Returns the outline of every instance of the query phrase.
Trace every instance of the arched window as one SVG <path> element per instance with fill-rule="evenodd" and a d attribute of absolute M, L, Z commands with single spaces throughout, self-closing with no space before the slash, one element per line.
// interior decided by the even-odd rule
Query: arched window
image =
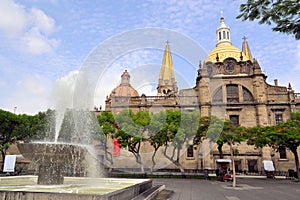
<path fill-rule="evenodd" d="M 253 96 L 249 90 L 244 87 L 242 87 L 243 93 L 243 98 L 244 102 L 250 102 L 254 101 L 254 100 Z"/>
<path fill-rule="evenodd" d="M 227 97 L 227 101 L 228 103 L 232 103 L 239 102 L 239 96 L 238 89 L 238 85 L 227 85 L 226 88 Z"/>
<path fill-rule="evenodd" d="M 219 87 L 215 93 L 212 100 L 214 102 L 223 102 L 223 98 L 222 87 Z"/>
<path fill-rule="evenodd" d="M 219 32 L 219 40 L 221 40 L 221 32 Z"/>

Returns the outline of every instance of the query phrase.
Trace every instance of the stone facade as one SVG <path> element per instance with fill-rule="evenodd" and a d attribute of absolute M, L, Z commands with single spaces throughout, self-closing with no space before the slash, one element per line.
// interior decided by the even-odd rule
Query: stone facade
<path fill-rule="evenodd" d="M 285 121 L 290 118 L 290 112 L 300 111 L 300 93 L 295 93 L 290 84 L 286 87 L 278 85 L 278 81 L 274 79 L 274 85 L 270 85 L 266 81 L 267 76 L 263 72 L 257 60 L 253 59 L 251 53 L 248 43 L 245 38 L 241 50 L 231 44 L 230 37 L 230 29 L 226 25 L 223 18 L 221 18 L 220 26 L 217 30 L 217 45 L 209 54 L 204 62 L 199 67 L 195 87 L 177 91 L 174 74 L 171 78 L 173 85 L 163 85 L 165 76 L 162 69 L 159 78 L 159 90 L 157 96 L 147 96 L 143 94 L 140 96 L 124 96 L 116 94 L 111 94 L 106 101 L 106 110 L 116 113 L 126 108 L 132 109 L 135 112 L 143 110 L 148 110 L 152 112 L 158 112 L 162 110 L 175 109 L 186 111 L 198 109 L 202 116 L 216 116 L 223 119 L 230 120 L 239 125 L 247 127 L 275 125 Z M 289 168 L 294 169 L 294 158 L 291 152 L 287 149 L 285 156 L 276 152 L 269 148 L 257 149 L 252 146 L 242 144 L 235 146 L 237 153 L 235 158 L 238 171 L 263 171 L 262 160 L 273 160 L 276 170 L 281 171 L 287 171 Z M 180 161 L 184 168 L 191 169 L 216 169 L 216 161 L 219 157 L 216 145 L 208 141 L 205 141 L 197 147 L 193 147 L 193 156 L 187 157 L 187 151 L 181 155 Z M 170 48 L 169 44 L 167 44 L 162 66 L 173 70 L 173 66 Z M 229 158 L 229 147 L 225 145 L 223 150 L 224 152 L 224 158 Z M 164 162 L 164 156 L 158 152 L 159 162 Z M 115 167 L 121 167 L 128 162 L 122 161 L 121 164 L 115 164 Z M 144 152 L 151 151 L 151 147 L 146 145 Z M 162 88 L 171 88 L 166 93 L 162 92 Z M 129 162 L 127 167 L 134 167 L 134 162 Z M 175 167 L 171 164 L 165 164 L 164 167 Z M 124 159 L 128 161 L 130 155 Z M 146 160 L 145 152 L 143 159 Z M 122 158 L 114 158 L 117 160 Z"/>

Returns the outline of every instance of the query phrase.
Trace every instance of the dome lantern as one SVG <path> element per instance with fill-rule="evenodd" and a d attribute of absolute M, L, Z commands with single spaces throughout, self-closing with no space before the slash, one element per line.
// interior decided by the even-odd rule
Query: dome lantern
<path fill-rule="evenodd" d="M 217 38 L 217 42 L 216 46 L 218 46 L 218 45 L 223 43 L 227 43 L 231 44 L 230 37 L 230 28 L 226 25 L 224 21 L 224 17 L 221 17 L 220 20 L 220 25 L 218 29 L 216 31 Z"/>

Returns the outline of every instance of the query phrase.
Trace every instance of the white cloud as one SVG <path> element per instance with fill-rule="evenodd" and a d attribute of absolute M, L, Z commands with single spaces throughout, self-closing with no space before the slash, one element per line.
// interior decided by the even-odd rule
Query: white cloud
<path fill-rule="evenodd" d="M 22 76 L 20 80 L 14 84 L 11 83 L 9 86 L 2 89 L 6 91 L 6 95 L 2 99 L 3 104 L 1 105 L 3 109 L 9 110 L 9 111 L 13 112 L 13 108 L 17 106 L 17 114 L 22 113 L 35 114 L 39 111 L 46 110 L 49 106 L 49 94 L 51 90 L 53 85 L 52 81 L 45 77 L 40 75 L 34 74 L 28 74 L 23 76 Z"/>
<path fill-rule="evenodd" d="M 55 20 L 52 18 L 48 16 L 41 10 L 34 8 L 32 8 L 30 13 L 29 16 L 31 20 L 30 20 L 33 24 L 34 27 L 38 27 L 39 31 L 45 34 L 49 34 L 52 33 L 55 28 Z"/>
<path fill-rule="evenodd" d="M 59 41 L 49 36 L 55 29 L 55 20 L 49 16 L 45 14 L 42 10 L 35 8 L 29 10 L 22 5 L 14 2 L 13 0 L 0 0 L 0 31 L 4 32 L 7 37 L 8 38 L 15 42 L 17 48 L 21 50 L 26 51 L 29 53 L 38 55 L 48 53 L 52 51 L 56 46 Z"/>
<path fill-rule="evenodd" d="M 19 35 L 24 29 L 26 27 L 27 21 L 26 16 L 26 12 L 23 6 L 15 3 L 13 1 L 9 0 L 1 0 L 0 3 L 0 30 L 2 30 L 7 36 L 11 37 L 15 37 Z"/>
<path fill-rule="evenodd" d="M 56 47 L 58 43 L 58 41 L 54 39 L 50 39 L 43 35 L 41 33 L 38 29 L 34 28 L 32 29 L 26 33 L 24 35 L 21 41 L 24 45 L 23 48 L 29 52 L 33 54 L 41 54 L 48 53 L 52 51 L 52 48 Z"/>
<path fill-rule="evenodd" d="M 43 83 L 45 80 L 45 78 L 39 75 L 35 74 L 33 75 L 28 75 L 21 80 L 17 82 L 17 86 L 20 87 L 21 87 L 25 90 L 29 92 L 28 93 L 32 95 L 32 94 L 37 95 L 44 95 L 47 90 L 46 86 L 44 84 L 40 84 Z"/>

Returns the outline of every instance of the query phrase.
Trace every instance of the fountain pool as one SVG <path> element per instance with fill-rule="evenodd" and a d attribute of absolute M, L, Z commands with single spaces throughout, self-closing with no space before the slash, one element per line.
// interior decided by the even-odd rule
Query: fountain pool
<path fill-rule="evenodd" d="M 57 200 L 61 199 L 66 200 L 82 199 L 86 200 L 119 199 L 126 200 L 132 199 L 148 189 L 152 187 L 152 181 L 148 179 L 132 179 L 110 178 L 64 177 L 64 184 L 56 185 L 37 185 L 38 176 L 15 176 L 13 177 L 0 177 L 0 199 L 13 200 L 34 200 L 32 199 L 45 200 L 53 199 Z"/>

